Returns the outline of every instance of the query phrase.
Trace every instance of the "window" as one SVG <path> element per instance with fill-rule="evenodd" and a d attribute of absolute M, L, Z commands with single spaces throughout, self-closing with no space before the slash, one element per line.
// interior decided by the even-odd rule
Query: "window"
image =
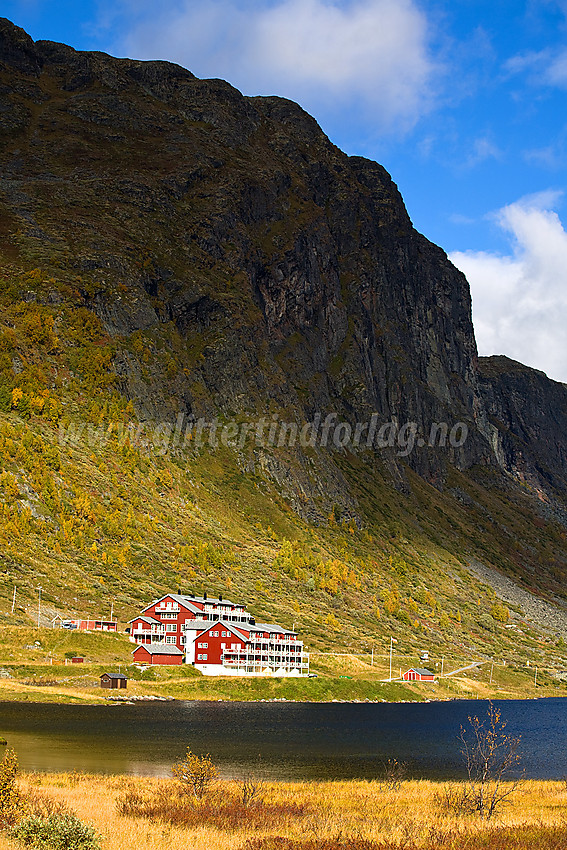
<path fill-rule="evenodd" d="M 222 637 L 227 637 L 228 635 L 226 631 L 222 631 L 221 634 Z"/>
<path fill-rule="evenodd" d="M 218 631 L 215 631 L 211 632 L 211 634 L 212 637 L 217 637 L 219 636 L 219 632 Z"/>
<path fill-rule="evenodd" d="M 168 644 L 176 644 L 176 637 L 174 636 L 166 636 L 165 641 Z"/>
<path fill-rule="evenodd" d="M 208 643 L 206 642 L 199 642 L 198 645 L 199 648 L 208 648 Z"/>
<path fill-rule="evenodd" d="M 166 631 L 169 632 L 176 632 L 177 630 L 177 624 L 173 623 L 173 624 L 168 623 L 167 625 L 166 623 Z"/>
<path fill-rule="evenodd" d="M 206 660 L 208 659 L 208 655 L 205 653 L 203 654 L 198 654 L 197 657 L 198 660 Z"/>

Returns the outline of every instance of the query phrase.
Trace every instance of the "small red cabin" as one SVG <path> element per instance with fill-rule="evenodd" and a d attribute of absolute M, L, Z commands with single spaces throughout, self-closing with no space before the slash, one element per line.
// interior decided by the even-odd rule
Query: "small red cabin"
<path fill-rule="evenodd" d="M 433 682 L 435 677 L 434 673 L 425 668 L 411 668 L 404 673 L 402 677 L 404 681 L 424 681 Z"/>
<path fill-rule="evenodd" d="M 174 645 L 169 644 L 152 643 L 138 646 L 133 652 L 133 656 L 136 663 L 146 665 L 178 665 L 182 664 L 183 658 L 183 654 L 181 650 Z"/>

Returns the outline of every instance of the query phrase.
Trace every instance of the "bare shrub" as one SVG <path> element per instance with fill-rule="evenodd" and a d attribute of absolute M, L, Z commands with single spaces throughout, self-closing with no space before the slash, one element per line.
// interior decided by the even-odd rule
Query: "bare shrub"
<path fill-rule="evenodd" d="M 471 803 L 475 811 L 482 817 L 488 820 L 493 816 L 498 807 L 512 795 L 522 781 L 522 777 L 513 779 L 512 774 L 521 759 L 518 750 L 521 738 L 509 735 L 506 730 L 507 721 L 502 719 L 500 709 L 490 702 L 486 718 L 482 721 L 476 716 L 469 716 L 469 729 L 462 727 L 459 736 L 466 765 L 468 778 L 464 800 L 467 804 Z"/>
<path fill-rule="evenodd" d="M 233 831 L 239 828 L 261 829 L 275 827 L 286 827 L 292 822 L 305 816 L 308 810 L 306 805 L 288 801 L 271 802 L 259 797 L 252 803 L 249 799 L 245 804 L 242 793 L 235 794 L 229 785 L 198 799 L 188 794 L 176 783 L 167 781 L 144 792 L 134 788 L 125 791 L 117 800 L 117 811 L 125 816 L 146 818 L 154 822 L 186 827 L 211 826 L 222 830 Z"/>
<path fill-rule="evenodd" d="M 383 765 L 383 775 L 380 781 L 380 785 L 381 789 L 397 791 L 401 788 L 402 784 L 407 777 L 408 772 L 406 763 L 398 761 L 397 759 L 388 759 Z"/>
<path fill-rule="evenodd" d="M 241 780 L 239 784 L 242 797 L 242 802 L 245 807 L 251 805 L 261 805 L 264 801 L 266 793 L 266 785 L 264 781 L 254 778 L 253 776 L 247 775 Z"/>
<path fill-rule="evenodd" d="M 43 791 L 36 788 L 30 788 L 25 795 L 22 808 L 27 816 L 42 818 L 48 818 L 54 815 L 68 815 L 73 813 L 66 804 L 51 797 Z"/>

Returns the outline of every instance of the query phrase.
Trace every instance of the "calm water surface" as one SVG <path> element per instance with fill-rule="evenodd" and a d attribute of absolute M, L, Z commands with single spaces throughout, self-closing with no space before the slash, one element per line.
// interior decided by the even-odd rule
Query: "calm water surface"
<path fill-rule="evenodd" d="M 196 753 L 209 753 L 225 778 L 238 777 L 248 772 L 276 779 L 372 778 L 380 775 L 382 763 L 390 757 L 406 762 L 413 777 L 456 778 L 463 775 L 457 735 L 470 714 L 486 715 L 487 702 L 468 701 L 402 704 L 243 703 L 180 701 L 106 706 L 0 703 L 0 732 L 17 752 L 22 768 L 43 771 L 71 770 L 148 775 L 168 775 L 170 765 L 184 755 L 187 745 Z M 529 701 L 498 701 L 511 735 L 521 735 L 522 766 L 529 778 L 560 778 L 567 775 L 567 699 L 549 699 Z"/>

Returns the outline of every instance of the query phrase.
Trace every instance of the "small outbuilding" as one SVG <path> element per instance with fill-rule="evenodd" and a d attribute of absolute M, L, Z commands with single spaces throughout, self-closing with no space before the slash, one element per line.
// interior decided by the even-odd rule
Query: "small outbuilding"
<path fill-rule="evenodd" d="M 144 665 L 181 665 L 183 661 L 183 652 L 176 646 L 172 644 L 154 643 L 139 645 L 133 652 L 133 656 L 136 663 Z"/>
<path fill-rule="evenodd" d="M 128 680 L 126 676 L 122 674 L 110 673 L 103 673 L 100 677 L 100 687 L 110 689 L 126 689 Z"/>
<path fill-rule="evenodd" d="M 411 668 L 404 673 L 402 677 L 404 681 L 424 681 L 433 682 L 435 678 L 435 674 L 427 669 L 425 668 Z"/>

